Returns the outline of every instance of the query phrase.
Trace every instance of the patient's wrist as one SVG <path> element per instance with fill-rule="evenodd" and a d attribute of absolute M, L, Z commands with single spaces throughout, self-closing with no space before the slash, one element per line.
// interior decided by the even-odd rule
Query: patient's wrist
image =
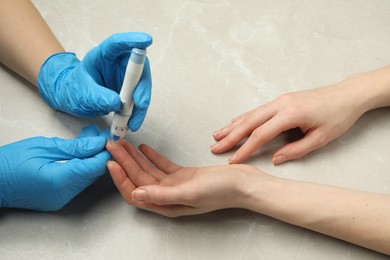
<path fill-rule="evenodd" d="M 377 108 L 383 107 L 390 106 L 390 66 L 367 72 L 356 74 L 339 83 L 351 91 L 351 98 L 355 99 L 357 104 L 363 109 L 363 113 Z"/>

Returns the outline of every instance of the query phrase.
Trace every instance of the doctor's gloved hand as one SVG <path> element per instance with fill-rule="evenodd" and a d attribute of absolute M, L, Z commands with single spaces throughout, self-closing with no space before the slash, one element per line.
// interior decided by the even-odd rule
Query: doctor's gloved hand
<path fill-rule="evenodd" d="M 106 137 L 98 130 L 97 127 L 92 125 L 87 127 L 81 131 L 80 137 L 74 139 L 68 140 L 57 138 L 35 137 L 23 140 L 0 147 L 0 207 L 30 209 L 34 210 L 47 211 L 59 210 L 91 184 L 100 176 L 104 174 L 106 169 L 106 163 L 110 158 L 109 153 L 104 150 L 106 142 Z"/>
<path fill-rule="evenodd" d="M 74 115 L 82 117 L 92 117 L 101 116 L 120 109 L 121 103 L 119 95 L 128 61 L 132 48 L 139 48 L 144 49 L 152 44 L 152 37 L 144 33 L 135 32 L 133 33 L 121 33 L 115 34 L 106 39 L 99 45 L 88 52 L 81 62 L 74 53 L 64 52 L 55 54 L 51 56 L 45 61 L 40 70 L 38 77 L 38 88 L 41 95 L 46 102 L 53 108 Z M 152 85 L 150 68 L 148 59 L 146 59 L 142 75 L 140 80 L 133 94 L 134 104 L 132 115 L 129 121 L 129 128 L 133 131 L 137 131 L 143 123 L 150 102 Z"/>

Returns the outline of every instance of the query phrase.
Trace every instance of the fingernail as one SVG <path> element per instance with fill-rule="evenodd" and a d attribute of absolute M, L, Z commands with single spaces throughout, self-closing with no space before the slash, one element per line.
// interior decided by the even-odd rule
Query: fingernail
<path fill-rule="evenodd" d="M 218 130 L 213 133 L 214 138 L 215 137 L 218 137 L 222 132 L 222 128 L 221 130 Z"/>
<path fill-rule="evenodd" d="M 142 201 L 146 200 L 146 196 L 147 194 L 145 190 L 141 189 L 133 191 L 132 196 L 133 199 L 135 200 Z"/>
<path fill-rule="evenodd" d="M 228 163 L 230 164 L 234 163 L 235 159 L 236 161 L 237 155 L 235 154 L 228 159 Z"/>
<path fill-rule="evenodd" d="M 214 150 L 220 146 L 220 142 L 219 144 L 218 142 L 210 146 L 210 149 L 213 150 Z"/>
<path fill-rule="evenodd" d="M 281 155 L 274 157 L 272 160 L 274 165 L 280 164 L 286 161 L 286 157 L 282 155 Z"/>
<path fill-rule="evenodd" d="M 111 140 L 107 140 L 107 144 L 108 143 L 113 146 L 117 146 L 118 144 L 118 142 L 116 141 Z"/>

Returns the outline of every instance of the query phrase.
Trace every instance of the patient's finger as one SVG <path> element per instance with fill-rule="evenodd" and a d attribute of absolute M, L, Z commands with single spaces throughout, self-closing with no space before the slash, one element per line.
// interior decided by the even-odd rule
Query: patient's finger
<path fill-rule="evenodd" d="M 127 141 L 123 139 L 119 142 L 126 150 L 137 163 L 144 171 L 152 176 L 158 180 L 161 180 L 166 177 L 166 174 L 162 171 L 153 166 L 151 162 L 150 162 L 135 148 Z"/>
<path fill-rule="evenodd" d="M 107 166 L 108 169 L 115 185 L 118 189 L 124 199 L 129 203 L 130 200 L 132 200 L 132 193 L 135 189 L 137 187 L 133 184 L 119 164 L 113 161 L 108 161 Z"/>
<path fill-rule="evenodd" d="M 169 174 L 177 171 L 183 167 L 181 166 L 176 164 L 167 159 L 159 154 L 159 153 L 149 146 L 145 144 L 141 144 L 139 147 L 140 150 L 146 157 L 149 160 L 160 169 L 164 172 Z"/>
<path fill-rule="evenodd" d="M 144 171 L 120 143 L 113 142 L 109 140 L 106 145 L 106 148 L 111 154 L 115 160 L 121 167 L 125 171 L 126 175 L 130 178 L 131 182 L 138 186 L 159 183 L 156 179 Z"/>

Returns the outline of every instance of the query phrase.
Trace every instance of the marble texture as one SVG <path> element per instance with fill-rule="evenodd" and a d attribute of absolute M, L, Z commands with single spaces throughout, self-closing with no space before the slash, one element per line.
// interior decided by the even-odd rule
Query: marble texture
<path fill-rule="evenodd" d="M 146 142 L 175 162 L 188 166 L 224 164 L 231 153 L 216 155 L 209 153 L 209 145 L 213 144 L 212 132 L 228 123 L 232 117 L 273 99 L 283 93 L 334 83 L 353 73 L 372 69 L 390 64 L 390 2 L 384 0 L 254 1 L 168 0 L 162 1 L 90 0 L 33 0 L 36 5 L 66 49 L 77 53 L 80 58 L 91 48 L 113 33 L 124 31 L 145 31 L 154 36 L 154 43 L 149 49 L 153 80 L 153 101 L 143 128 L 127 138 L 134 144 Z M 45 213 L 4 209 L 0 209 L 0 259 L 298 259 L 386 259 L 385 256 L 354 245 L 281 222 L 271 218 L 243 210 L 224 210 L 203 215 L 170 219 L 130 207 L 120 197 L 107 174 L 58 213 Z M 271 161 L 271 154 L 286 141 L 286 136 L 280 136 L 268 144 L 247 162 L 270 173 L 287 178 L 318 182 L 374 192 L 390 193 L 390 109 L 380 109 L 366 114 L 347 133 L 323 148 L 298 161 L 275 167 Z M 109 124 L 109 117 L 94 119 L 80 119 L 51 110 L 40 98 L 35 88 L 0 66 L 0 145 L 38 135 L 70 138 L 76 135 L 82 126 L 93 122 L 105 129 Z"/>

